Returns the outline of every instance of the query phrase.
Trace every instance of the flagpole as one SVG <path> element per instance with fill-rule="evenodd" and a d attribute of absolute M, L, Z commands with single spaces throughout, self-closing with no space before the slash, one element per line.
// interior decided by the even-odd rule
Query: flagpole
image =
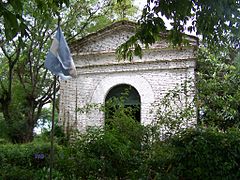
<path fill-rule="evenodd" d="M 50 70 L 54 76 L 52 107 L 51 135 L 50 136 L 51 145 L 50 150 L 50 170 L 49 179 L 52 180 L 52 175 L 54 164 L 54 122 L 55 116 L 56 96 L 56 90 L 57 78 L 59 77 L 66 80 L 67 77 L 76 77 L 77 75 L 76 69 L 73 60 L 71 56 L 70 50 L 62 32 L 60 26 L 60 22 L 61 18 L 60 17 L 60 12 L 58 15 L 58 25 L 57 32 L 51 46 L 46 58 L 44 65 L 46 69 Z M 61 49 L 59 46 L 60 42 L 61 44 Z M 65 66 L 62 65 L 65 64 Z"/>
<path fill-rule="evenodd" d="M 57 77 L 58 76 L 54 75 L 54 82 L 53 91 L 52 108 L 52 115 L 51 128 L 52 126 L 51 131 L 51 141 L 50 139 L 51 143 L 50 156 L 50 172 L 49 179 L 52 180 L 52 175 L 54 163 L 54 134 L 55 124 L 54 126 L 55 113 L 56 97 L 56 89 Z M 60 14 L 58 11 L 57 16 L 58 14 L 58 28 L 60 27 L 61 17 L 60 18 Z"/>
<path fill-rule="evenodd" d="M 58 76 L 54 75 L 54 81 L 53 92 L 52 107 L 52 113 L 51 128 L 51 142 L 50 157 L 50 174 L 49 179 L 52 180 L 52 175 L 54 160 L 54 131 L 55 127 L 54 125 L 55 113 L 56 97 L 56 87 L 57 77 Z"/>

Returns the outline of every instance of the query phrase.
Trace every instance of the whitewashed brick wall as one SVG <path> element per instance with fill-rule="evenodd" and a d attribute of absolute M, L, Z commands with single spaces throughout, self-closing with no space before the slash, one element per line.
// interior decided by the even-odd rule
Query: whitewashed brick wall
<path fill-rule="evenodd" d="M 63 125 L 66 131 L 73 128 L 83 131 L 90 126 L 100 126 L 104 125 L 104 113 L 96 109 L 92 109 L 89 113 L 81 113 L 76 110 L 90 104 L 104 104 L 106 95 L 112 87 L 121 84 L 128 84 L 134 87 L 140 95 L 141 101 L 141 124 L 148 124 L 152 122 L 155 116 L 153 107 L 163 98 L 166 93 L 180 85 L 187 80 L 191 80 L 193 87 L 195 78 L 194 70 L 195 68 L 195 56 L 194 52 L 195 46 L 184 47 L 180 49 L 176 49 L 169 47 L 165 40 L 160 41 L 149 49 L 144 51 L 144 55 L 142 59 L 135 57 L 132 62 L 126 61 L 118 61 L 114 52 L 116 48 L 134 33 L 134 24 L 127 21 L 116 23 L 109 27 L 74 43 L 71 48 L 78 75 L 76 79 L 72 79 L 67 81 L 62 81 L 60 87 L 60 108 L 59 123 Z M 188 91 L 192 98 L 195 92 L 194 87 Z M 192 42 L 196 41 L 192 38 Z"/>

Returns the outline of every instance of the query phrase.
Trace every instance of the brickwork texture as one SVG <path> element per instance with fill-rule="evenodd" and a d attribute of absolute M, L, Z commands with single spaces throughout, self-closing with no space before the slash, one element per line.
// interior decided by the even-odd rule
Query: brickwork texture
<path fill-rule="evenodd" d="M 193 99 L 195 92 L 194 86 L 195 76 L 194 72 L 196 64 L 195 50 L 197 45 L 197 40 L 193 37 L 188 36 L 191 42 L 190 45 L 179 48 L 173 48 L 163 39 L 148 49 L 143 50 L 143 58 L 134 57 L 132 61 L 124 60 L 117 60 L 115 52 L 116 48 L 123 43 L 134 34 L 135 24 L 127 21 L 121 21 L 114 24 L 75 42 L 70 45 L 73 57 L 77 70 L 77 78 L 60 82 L 60 106 L 59 123 L 64 126 L 65 131 L 72 129 L 76 129 L 83 133 L 88 127 L 104 125 L 104 113 L 99 110 L 98 106 L 105 103 L 105 99 L 110 89 L 119 84 L 127 84 L 133 86 L 139 93 L 141 101 L 141 108 L 140 113 L 141 119 L 141 123 L 145 125 L 152 123 L 155 119 L 154 104 L 159 103 L 164 96 L 170 91 L 187 81 L 189 81 L 191 85 L 188 91 L 189 96 L 188 101 Z M 86 107 L 90 107 L 85 113 L 80 110 Z"/>

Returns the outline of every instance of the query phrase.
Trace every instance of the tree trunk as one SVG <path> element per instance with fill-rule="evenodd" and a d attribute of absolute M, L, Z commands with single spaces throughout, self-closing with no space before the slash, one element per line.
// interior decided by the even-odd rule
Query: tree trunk
<path fill-rule="evenodd" d="M 26 122 L 26 130 L 24 140 L 25 144 L 27 142 L 31 142 L 33 140 L 34 134 L 33 132 L 35 125 L 36 124 L 39 117 L 39 115 L 37 112 L 36 114 L 37 104 L 34 97 L 32 96 L 34 95 L 29 95 L 26 97 L 27 101 L 28 110 L 25 114 Z"/>
<path fill-rule="evenodd" d="M 8 128 L 7 133 L 8 131 L 8 136 L 13 143 L 25 143 L 33 141 L 34 135 L 33 131 L 38 119 L 39 119 L 43 105 L 41 103 L 37 104 L 34 98 L 31 98 L 27 97 L 27 102 L 25 105 L 26 107 L 25 112 L 20 112 L 20 114 L 24 114 L 24 119 L 18 118 L 18 114 L 16 114 L 16 111 L 11 109 L 11 100 L 8 98 L 3 99 L 2 97 L 0 100 L 1 105 L 2 103 L 2 109 L 1 109 Z M 17 110 L 20 111 L 20 109 Z"/>
<path fill-rule="evenodd" d="M 27 125 L 26 129 L 26 133 L 24 137 L 24 142 L 22 143 L 25 143 L 33 141 L 34 133 L 33 134 L 34 126 L 34 121 L 33 123 L 34 120 L 30 117 L 31 118 L 27 119 L 27 122 L 26 127 Z"/>
<path fill-rule="evenodd" d="M 11 129 L 13 122 L 11 114 L 10 106 L 11 100 L 11 98 L 9 98 L 9 94 L 7 93 L 5 93 L 5 95 L 4 93 L 0 99 L 1 106 L 1 110 L 3 114 L 4 119 L 7 125 L 7 129 L 6 131 L 8 136 L 12 141 L 11 136 Z"/>
<path fill-rule="evenodd" d="M 10 124 L 12 120 L 11 119 L 9 105 L 10 107 L 10 102 L 9 101 L 5 101 L 1 103 L 2 105 L 2 110 L 3 116 L 5 120 L 7 123 L 8 124 Z"/>
<path fill-rule="evenodd" d="M 34 97 L 31 95 L 30 94 L 27 98 L 27 104 L 29 108 L 29 109 L 28 113 L 27 111 L 25 116 L 26 118 L 26 130 L 24 138 L 24 143 L 30 142 L 32 141 L 34 137 L 34 133 L 33 131 L 38 119 L 39 119 L 43 105 L 41 102 L 36 102 Z"/>

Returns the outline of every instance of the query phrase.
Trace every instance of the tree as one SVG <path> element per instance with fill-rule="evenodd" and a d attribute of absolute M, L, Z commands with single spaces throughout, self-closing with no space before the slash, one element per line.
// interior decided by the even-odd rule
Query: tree
<path fill-rule="evenodd" d="M 141 55 L 141 49 L 137 42 L 139 41 L 147 47 L 156 42 L 159 38 L 159 33 L 161 32 L 166 33 L 166 29 L 163 17 L 170 21 L 172 26 L 167 35 L 173 45 L 182 45 L 184 42 L 184 36 L 183 32 L 188 31 L 190 32 L 195 31 L 197 35 L 201 35 L 204 43 L 209 47 L 228 47 L 235 50 L 239 48 L 240 39 L 239 30 L 240 22 L 239 24 L 240 14 L 240 0 L 223 0 L 215 1 L 193 0 L 147 0 L 147 3 L 143 10 L 142 16 L 138 23 L 139 27 L 134 36 L 129 39 L 126 43 L 119 47 L 118 52 L 123 58 L 131 57 L 133 54 L 137 55 Z"/>
<path fill-rule="evenodd" d="M 102 16 L 102 8 L 108 6 L 107 1 L 100 5 L 95 1 L 73 0 L 71 6 L 68 7 L 64 5 L 54 4 L 53 6 L 51 1 L 39 1 L 23 2 L 22 5 L 23 9 L 22 11 L 23 15 L 26 19 L 28 32 L 27 37 L 19 36 L 8 41 L 1 46 L 2 52 L 0 58 L 0 63 L 2 67 L 0 71 L 1 76 L 0 85 L 0 110 L 3 114 L 7 125 L 9 138 L 14 142 L 27 142 L 33 140 L 33 129 L 41 113 L 41 111 L 44 105 L 50 102 L 53 94 L 53 79 L 49 72 L 44 67 L 45 57 L 51 43 L 51 36 L 55 33 L 60 7 L 61 5 L 61 26 L 65 31 L 65 37 L 72 39 L 81 36 L 87 32 L 90 27 L 91 23 L 97 22 L 100 16 Z M 60 3 L 65 1 L 55 1 Z"/>
<path fill-rule="evenodd" d="M 191 32 L 195 31 L 202 41 L 202 45 L 208 49 L 200 48 L 198 56 L 198 84 L 197 82 L 198 95 L 197 104 L 200 111 L 200 123 L 206 126 L 215 126 L 219 129 L 224 131 L 231 127 L 235 127 L 239 128 L 239 66 L 240 33 L 239 35 L 240 4 L 240 0 L 224 0 L 214 1 L 192 0 L 148 0 L 146 5 L 143 10 L 142 16 L 138 23 L 138 28 L 135 35 L 131 37 L 128 41 L 119 47 L 117 51 L 122 58 L 131 58 L 135 55 L 142 56 L 142 49 L 139 42 L 147 48 L 161 38 L 159 33 L 163 33 L 170 41 L 173 46 L 180 46 L 185 45 L 184 32 Z M 171 22 L 171 28 L 167 31 L 163 18 L 165 18 Z"/>
<path fill-rule="evenodd" d="M 23 10 L 22 5 L 22 1 L 20 0 L 18 1 L 1 1 L 0 4 L 0 22 L 4 25 L 0 27 L 0 34 L 5 33 L 5 38 L 2 36 L 0 36 L 0 46 L 1 46 L 6 42 L 9 40 L 11 40 L 20 32 L 22 35 L 26 33 L 25 31 L 26 29 L 26 25 L 24 24 L 24 20 L 22 16 L 22 12 Z"/>
<path fill-rule="evenodd" d="M 61 19 L 61 26 L 64 32 L 65 37 L 69 42 L 81 37 L 88 33 L 96 30 L 113 21 L 110 17 L 112 4 L 107 0 L 99 2 L 95 0 L 88 1 L 82 0 L 74 0 L 70 1 L 69 7 L 63 4 L 61 5 L 51 6 L 51 1 L 47 2 L 39 0 L 38 1 L 24 2 L 22 3 L 23 9 L 22 13 L 26 19 L 28 32 L 27 36 L 17 36 L 13 39 L 8 41 L 1 46 L 0 62 L 1 66 L 0 75 L 1 79 L 0 84 L 0 112 L 3 112 L 4 118 L 7 124 L 10 139 L 15 142 L 27 142 L 33 140 L 33 130 L 41 114 L 42 109 L 45 104 L 50 103 L 53 95 L 53 78 L 49 72 L 44 67 L 45 57 L 51 43 L 51 37 L 54 35 L 58 21 L 59 16 Z"/>
<path fill-rule="evenodd" d="M 127 19 L 134 20 L 134 15 L 136 15 L 137 10 L 138 10 L 136 6 L 133 5 L 133 1 L 131 0 L 124 0 L 120 1 L 116 0 L 113 0 L 111 3 L 111 5 L 112 15 L 114 19 L 119 20 Z"/>
<path fill-rule="evenodd" d="M 234 60 L 220 54 L 217 55 L 212 53 L 208 50 L 204 48 L 201 48 L 198 53 L 197 81 L 197 87 L 198 91 L 196 104 L 198 105 L 199 113 L 199 123 L 205 126 L 212 126 L 216 127 L 221 130 L 225 131 L 229 128 L 233 127 L 238 128 L 240 127 L 240 94 L 239 87 L 240 81 L 239 54 Z"/>
<path fill-rule="evenodd" d="M 40 54 L 44 48 L 44 44 L 51 35 L 46 35 L 48 31 L 49 23 L 44 23 L 51 19 L 43 16 L 49 17 L 53 16 L 57 6 L 49 6 L 53 9 L 41 6 L 41 1 L 27 3 L 21 1 L 22 14 L 28 21 L 22 19 L 27 25 L 28 32 L 27 35 L 18 32 L 14 32 L 17 37 L 11 39 L 7 35 L 2 37 L 5 41 L 1 47 L 1 58 L 0 62 L 3 67 L 1 71 L 1 79 L 0 83 L 1 87 L 0 100 L 0 110 L 3 112 L 4 118 L 7 124 L 9 136 L 12 141 L 19 142 L 28 141 L 32 139 L 32 133 L 26 133 L 34 126 L 34 120 L 29 120 L 35 118 L 33 114 L 34 108 L 38 108 L 37 114 L 38 116 L 45 101 L 39 101 L 39 104 L 35 102 L 36 94 L 36 83 L 39 79 L 35 77 L 40 73 L 42 73 L 41 68 L 44 64 L 39 62 L 42 57 Z M 28 81 L 21 77 L 20 74 L 23 74 L 27 67 L 31 67 L 29 69 L 30 75 L 25 77 L 29 77 Z M 43 17 L 37 16 L 40 18 L 38 23 L 32 19 L 39 13 Z M 46 37 L 46 39 L 37 39 L 36 35 Z M 39 34 L 37 34 L 36 28 L 39 28 Z M 5 29 L 5 31 L 11 31 L 11 29 Z M 36 54 L 37 50 L 33 48 L 38 48 L 38 54 Z M 27 82 L 32 85 L 26 86 Z M 28 8 L 32 6 L 32 11 Z M 57 3 L 52 5 L 58 5 Z M 18 75 L 19 79 L 16 78 Z M 48 93 L 51 92 L 49 89 Z M 23 88 L 21 89 L 21 84 Z M 30 106 L 33 108 L 28 108 Z M 45 19 L 45 22 L 42 20 Z M 47 2 L 47 4 L 51 1 Z"/>
<path fill-rule="evenodd" d="M 0 36 L 0 47 L 9 41 L 14 40 L 12 39 L 18 35 L 22 37 L 29 35 L 28 34 L 28 28 L 27 26 L 28 22 L 25 17 L 23 11 L 24 11 L 24 7 L 23 7 L 25 2 L 21 0 L 16 0 L 18 1 L 12 0 L 8 0 L 4 1 L 2 0 L 0 3 L 0 22 L 2 25 L 0 28 L 0 34 L 4 33 L 5 35 Z M 45 1 L 41 0 L 34 0 L 34 3 L 37 4 L 38 8 L 42 10 L 47 8 L 50 11 L 56 15 L 59 11 L 59 7 L 61 7 L 65 4 L 67 6 L 69 6 L 69 0 L 59 0 L 53 1 L 49 0 Z"/>

